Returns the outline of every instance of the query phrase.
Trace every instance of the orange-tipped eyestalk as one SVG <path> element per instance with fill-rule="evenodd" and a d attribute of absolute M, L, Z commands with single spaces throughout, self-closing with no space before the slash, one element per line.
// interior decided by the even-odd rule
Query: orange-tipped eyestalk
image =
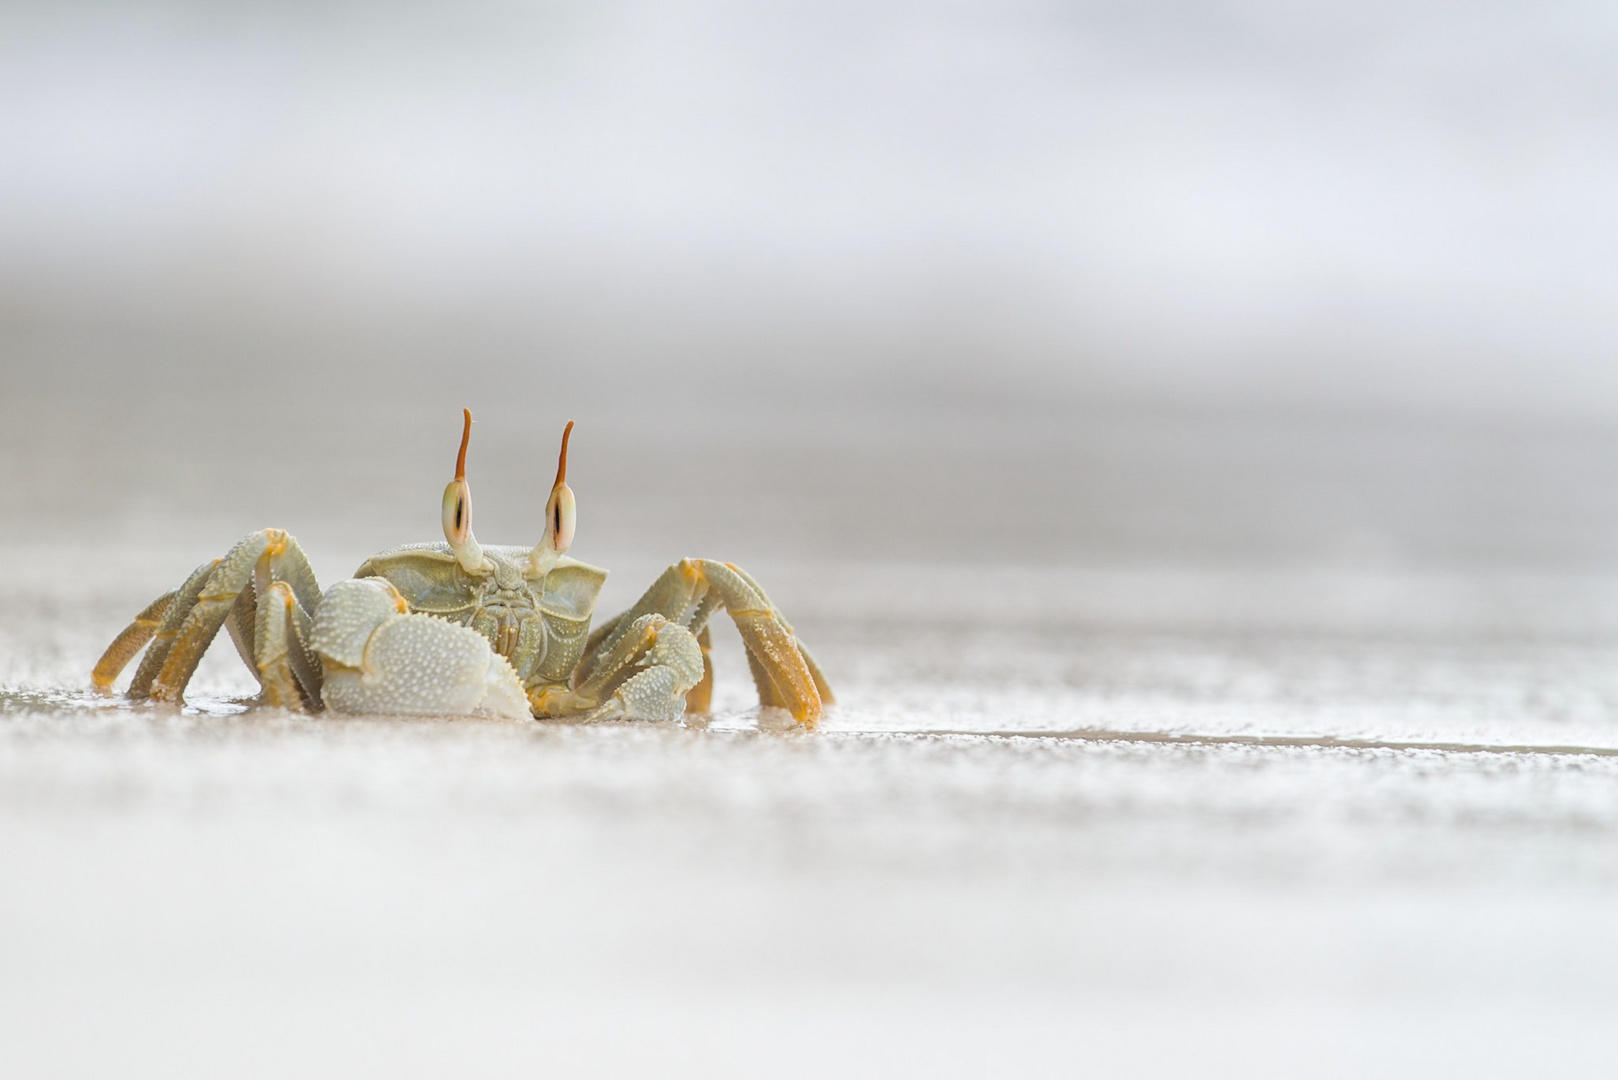
<path fill-rule="evenodd" d="M 472 423 L 472 417 L 469 408 L 463 408 L 464 423 L 462 436 L 457 457 L 454 479 L 461 482 L 465 479 L 465 463 Z"/>
<path fill-rule="evenodd" d="M 562 439 L 557 472 L 553 487 L 565 485 L 568 459 L 568 453 L 570 437 L 575 423 L 570 420 L 565 427 Z"/>
<path fill-rule="evenodd" d="M 472 533 L 470 488 L 465 478 L 465 462 L 472 422 L 470 409 L 463 409 L 463 432 L 457 457 L 455 477 L 445 489 L 442 506 L 444 535 L 452 553 L 463 568 L 469 573 L 482 574 L 488 571 L 488 563 Z"/>
<path fill-rule="evenodd" d="M 574 424 L 570 420 L 564 429 L 556 476 L 546 507 L 546 523 L 544 536 L 530 555 L 531 572 L 544 573 L 555 563 L 571 544 L 574 535 L 576 520 L 576 505 L 574 495 L 566 481 L 569 441 Z"/>

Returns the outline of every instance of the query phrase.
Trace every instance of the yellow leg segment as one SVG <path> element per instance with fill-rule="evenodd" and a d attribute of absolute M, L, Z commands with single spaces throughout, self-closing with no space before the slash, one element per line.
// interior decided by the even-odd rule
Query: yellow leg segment
<path fill-rule="evenodd" d="M 223 557 L 204 564 L 178 589 L 153 604 L 111 644 L 92 674 L 96 686 L 106 688 L 142 645 L 150 643 L 130 687 L 129 696 L 178 703 L 204 652 L 227 620 L 240 651 L 266 687 L 266 699 L 293 707 L 319 705 L 319 667 L 305 645 L 311 612 L 318 606 L 320 594 L 315 578 L 295 540 L 281 530 L 267 529 L 244 538 Z"/>
<path fill-rule="evenodd" d="M 700 682 L 685 694 L 685 711 L 692 713 L 707 713 L 711 707 L 714 678 L 714 671 L 711 659 L 711 635 L 709 626 L 703 626 L 697 636 L 697 643 L 701 652 L 703 667 L 703 674 Z"/>
<path fill-rule="evenodd" d="M 616 653 L 630 629 L 647 616 L 657 615 L 699 636 L 704 662 L 702 679 L 686 692 L 686 707 L 706 709 L 711 702 L 712 669 L 707 657 L 707 624 L 711 614 L 721 606 L 730 613 L 742 637 L 762 706 L 787 708 L 802 725 L 813 728 L 832 692 L 824 677 L 756 581 L 734 565 L 703 559 L 686 559 L 668 568 L 633 607 L 595 632 L 579 669 L 578 684 L 588 683 L 602 670 L 611 670 Z"/>
<path fill-rule="evenodd" d="M 321 708 L 320 692 L 322 681 L 320 662 L 307 648 L 312 620 L 286 582 L 274 581 L 257 597 L 254 624 L 253 663 L 258 672 L 263 689 L 262 700 L 265 704 L 289 709 L 317 710 Z"/>
<path fill-rule="evenodd" d="M 166 659 L 185 617 L 196 604 L 199 595 L 222 560 L 214 559 L 198 567 L 177 590 L 139 666 L 128 691 L 130 698 L 145 698 L 150 696 L 151 687 Z"/>
<path fill-rule="evenodd" d="M 128 662 L 146 646 L 160 626 L 166 612 L 180 590 L 171 590 L 156 599 L 134 618 L 132 623 L 116 637 L 98 661 L 92 673 L 93 686 L 100 692 L 110 691 L 112 685 Z"/>

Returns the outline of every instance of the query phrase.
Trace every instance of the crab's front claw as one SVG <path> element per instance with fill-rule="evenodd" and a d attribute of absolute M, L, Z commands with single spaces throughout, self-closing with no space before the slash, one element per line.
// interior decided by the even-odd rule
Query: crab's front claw
<path fill-rule="evenodd" d="M 341 582 L 326 590 L 311 629 L 311 644 L 325 669 L 322 697 L 327 708 L 346 713 L 425 715 L 485 714 L 514 719 L 530 718 L 526 693 L 508 662 L 491 650 L 485 637 L 470 629 L 430 615 L 410 614 L 404 599 L 385 578 L 366 578 Z"/>

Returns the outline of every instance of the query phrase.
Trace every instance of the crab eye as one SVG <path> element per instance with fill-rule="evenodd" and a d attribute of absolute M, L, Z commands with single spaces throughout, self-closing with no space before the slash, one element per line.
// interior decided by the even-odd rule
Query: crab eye
<path fill-rule="evenodd" d="M 443 528 L 446 539 L 452 546 L 464 545 L 470 536 L 471 528 L 471 498 L 469 486 L 463 479 L 451 482 L 445 489 L 443 501 Z"/>
<path fill-rule="evenodd" d="M 550 534 L 554 550 L 559 553 L 565 552 L 573 540 L 576 524 L 575 498 L 571 488 L 564 483 L 554 489 L 547 506 L 547 530 Z"/>

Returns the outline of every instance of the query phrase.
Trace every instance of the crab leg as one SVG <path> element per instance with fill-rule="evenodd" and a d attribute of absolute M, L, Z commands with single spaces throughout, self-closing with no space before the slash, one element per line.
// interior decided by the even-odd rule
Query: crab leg
<path fill-rule="evenodd" d="M 684 714 L 686 694 L 703 680 L 705 673 L 705 654 L 696 636 L 683 627 L 654 612 L 635 619 L 596 665 L 596 674 L 578 687 L 575 700 L 605 702 L 581 716 L 585 722 L 614 719 L 674 720 Z"/>
<path fill-rule="evenodd" d="M 800 641 L 796 641 L 796 647 L 814 683 L 823 704 L 834 703 L 835 697 L 818 665 L 805 645 Z M 725 564 L 753 589 L 771 611 L 775 610 L 761 586 L 749 573 L 742 568 L 733 564 Z M 792 628 L 788 624 L 787 631 L 792 633 Z"/>
<path fill-rule="evenodd" d="M 633 607 L 615 620 L 610 631 L 593 641 L 579 671 L 586 682 L 643 616 L 657 614 L 695 634 L 703 632 L 713 611 L 722 606 L 729 612 L 743 640 L 761 704 L 788 709 L 801 724 L 812 727 L 818 719 L 823 702 L 831 700 L 830 687 L 761 588 L 747 573 L 730 564 L 703 559 L 686 559 L 668 568 Z"/>
<path fill-rule="evenodd" d="M 291 709 L 320 710 L 322 679 L 320 661 L 308 650 L 312 621 L 287 582 L 275 581 L 257 598 L 253 621 L 253 639 L 252 662 L 263 687 L 262 699 L 265 704 Z M 241 595 L 251 601 L 251 593 L 244 588 Z"/>
<path fill-rule="evenodd" d="M 306 611 L 318 605 L 319 595 L 314 576 L 295 540 L 282 530 L 266 529 L 242 539 L 206 574 L 206 567 L 194 574 L 171 604 L 130 690 L 133 697 L 148 694 L 157 700 L 174 703 L 182 701 L 184 689 L 208 645 L 235 609 L 241 592 L 250 586 L 267 590 L 271 582 L 283 582 Z M 258 621 L 255 617 L 255 654 Z"/>
<path fill-rule="evenodd" d="M 789 626 L 770 605 L 767 599 L 730 566 L 705 562 L 704 569 L 710 583 L 720 594 L 746 645 L 754 680 L 763 704 L 773 691 L 774 705 L 788 709 L 800 723 L 811 726 L 818 720 L 822 703 L 818 689 Z"/>
<path fill-rule="evenodd" d="M 159 597 L 139 613 L 128 627 L 114 639 L 97 663 L 92 673 L 92 682 L 97 690 L 107 691 L 130 660 L 150 641 L 160 625 L 166 612 L 180 590 L 172 590 Z"/>
<path fill-rule="evenodd" d="M 711 635 L 709 626 L 703 625 L 695 637 L 701 653 L 703 671 L 701 679 L 686 694 L 685 708 L 688 712 L 704 713 L 710 711 L 714 681 L 714 671 L 711 659 Z"/>
<path fill-rule="evenodd" d="M 128 696 L 132 698 L 144 698 L 150 696 L 150 688 L 168 655 L 186 613 L 196 606 L 198 596 L 222 561 L 216 558 L 199 566 L 175 592 L 129 687 Z"/>

